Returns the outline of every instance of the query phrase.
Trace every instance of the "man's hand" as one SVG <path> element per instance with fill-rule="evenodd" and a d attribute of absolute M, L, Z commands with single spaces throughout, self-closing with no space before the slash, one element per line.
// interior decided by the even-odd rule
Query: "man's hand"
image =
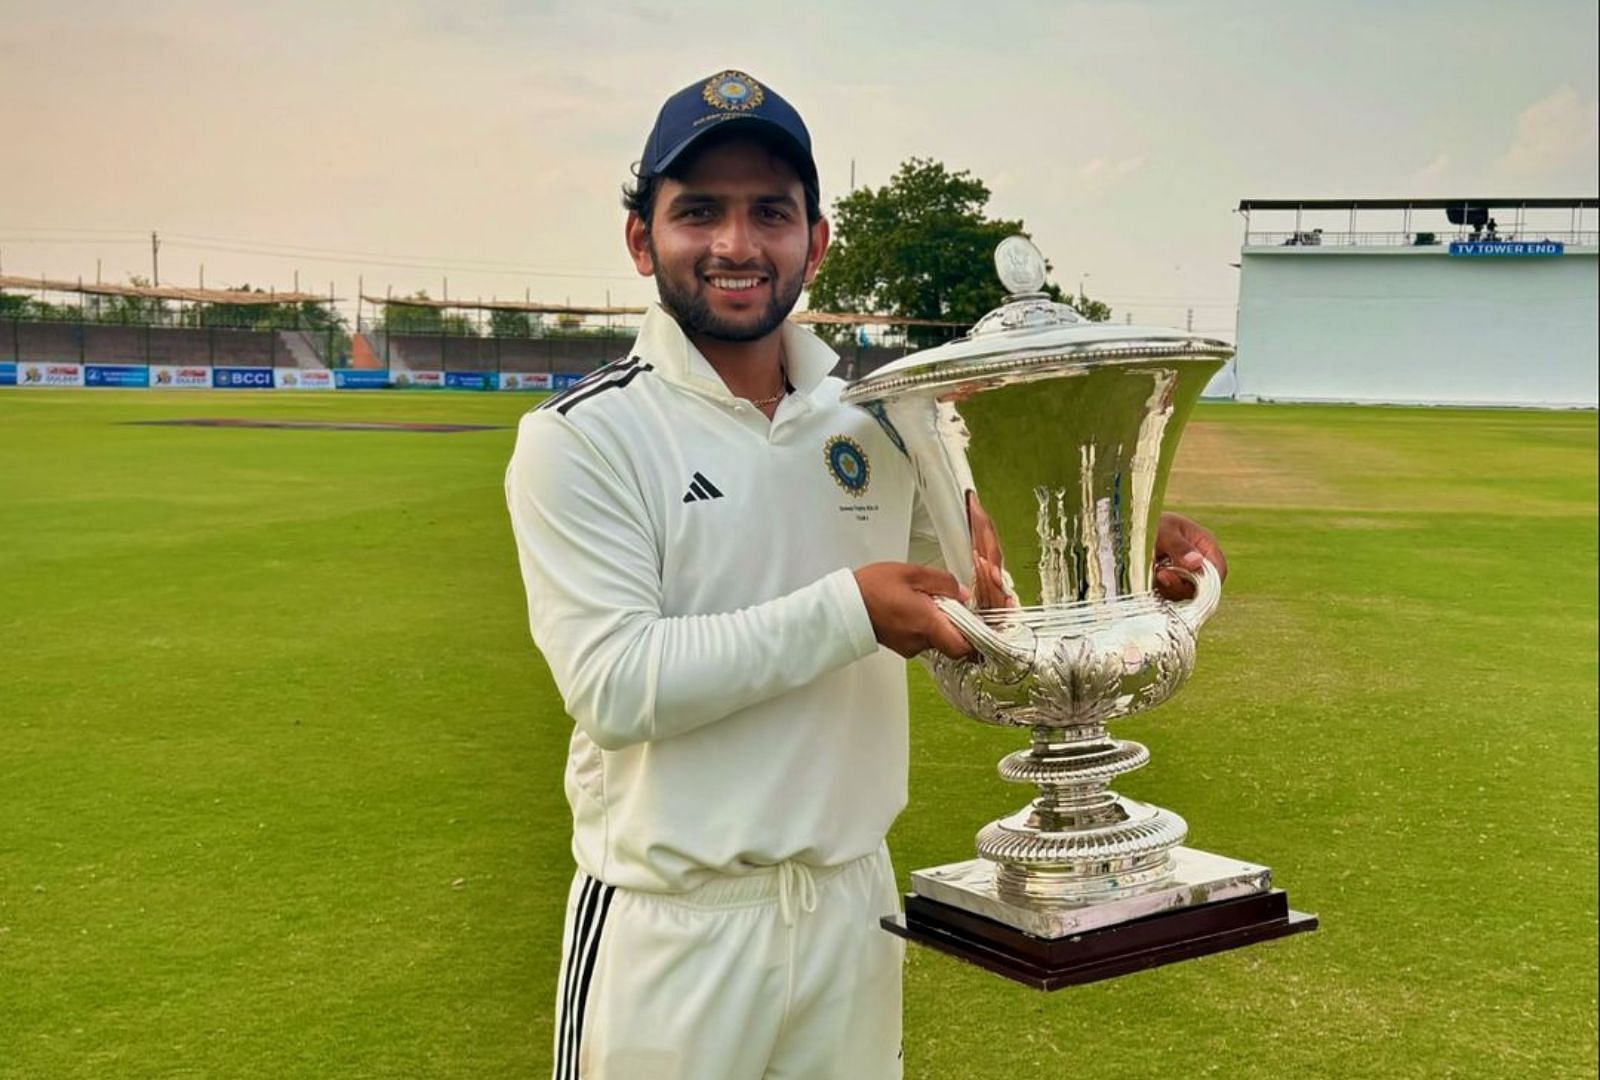
<path fill-rule="evenodd" d="M 973 650 L 966 638 L 933 603 L 932 596 L 944 596 L 966 601 L 959 584 L 951 574 L 931 568 L 898 562 L 879 562 L 857 569 L 854 574 L 878 641 L 908 659 L 931 647 L 953 658 L 969 656 Z"/>
<path fill-rule="evenodd" d="M 1228 571 L 1227 561 L 1213 534 L 1192 520 L 1174 513 L 1162 513 L 1159 523 L 1155 549 L 1158 566 L 1155 576 L 1155 591 L 1169 600 L 1187 600 L 1195 594 L 1192 584 L 1168 567 L 1160 567 L 1160 561 L 1165 560 L 1192 572 L 1200 572 L 1203 559 L 1211 562 L 1225 581 Z"/>

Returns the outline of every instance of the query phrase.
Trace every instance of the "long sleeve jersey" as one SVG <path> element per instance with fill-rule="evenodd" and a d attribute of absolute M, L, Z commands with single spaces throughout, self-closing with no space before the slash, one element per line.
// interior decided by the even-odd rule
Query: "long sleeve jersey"
<path fill-rule="evenodd" d="M 506 494 L 528 598 L 530 625 L 573 721 L 564 787 L 574 817 L 574 857 L 583 871 L 612 885 L 651 891 L 684 892 L 710 878 L 793 859 L 820 867 L 841 864 L 875 851 L 906 800 L 908 741 L 905 673 L 902 658 L 878 646 L 851 569 L 871 562 L 907 559 L 915 502 L 911 465 L 867 413 L 838 403 L 842 382 L 827 375 L 838 358 L 813 335 L 788 323 L 782 329 L 786 371 L 794 391 L 782 400 L 772 421 L 731 393 L 668 313 L 653 306 L 629 355 L 524 415 L 506 477 Z"/>

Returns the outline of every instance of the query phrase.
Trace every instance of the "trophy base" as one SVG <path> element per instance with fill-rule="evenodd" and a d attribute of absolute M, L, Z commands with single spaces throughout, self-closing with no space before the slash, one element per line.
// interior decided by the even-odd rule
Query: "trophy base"
<path fill-rule="evenodd" d="M 1144 894 L 1103 903 L 1082 905 L 1024 905 L 998 895 L 993 886 L 993 863 L 975 860 L 913 873 L 914 892 L 907 895 L 904 915 L 883 918 L 884 929 L 1045 991 L 1088 983 L 1316 928 L 1316 916 L 1290 910 L 1285 892 L 1271 888 L 1267 868 L 1181 847 L 1173 850 L 1176 873 L 1171 881 Z"/>

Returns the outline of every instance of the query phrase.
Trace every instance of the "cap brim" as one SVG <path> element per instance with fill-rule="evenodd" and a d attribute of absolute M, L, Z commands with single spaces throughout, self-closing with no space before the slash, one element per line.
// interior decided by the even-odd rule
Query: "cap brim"
<path fill-rule="evenodd" d="M 791 134 L 776 122 L 759 116 L 741 115 L 731 115 L 704 126 L 666 152 L 650 170 L 649 175 L 659 175 L 667 170 L 695 145 L 715 133 L 728 130 L 729 125 L 736 124 L 753 129 L 747 134 L 756 135 L 783 148 L 801 175 L 801 179 L 815 187 L 818 179 L 815 163 L 810 152 Z"/>

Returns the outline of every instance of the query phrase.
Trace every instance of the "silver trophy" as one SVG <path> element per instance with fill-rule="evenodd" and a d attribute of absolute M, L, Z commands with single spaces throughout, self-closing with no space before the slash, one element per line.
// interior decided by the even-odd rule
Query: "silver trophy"
<path fill-rule="evenodd" d="M 1226 343 L 1179 331 L 1092 323 L 1044 294 L 1045 261 L 1029 241 L 1011 236 L 996 249 L 996 267 L 1011 296 L 962 339 L 882 367 L 848 387 L 843 399 L 869 410 L 911 462 L 947 566 L 972 593 L 971 607 L 943 599 L 937 602 L 975 647 L 976 660 L 923 657 L 945 699 L 974 720 L 1028 730 L 1032 745 L 1001 760 L 1001 777 L 1038 788 L 1031 804 L 977 833 L 976 858 L 914 872 L 904 917 L 885 921 L 890 929 L 1037 986 L 1053 989 L 1311 928 L 1316 919 L 1290 910 L 1266 867 L 1186 848 L 1187 823 L 1172 811 L 1125 798 L 1107 785 L 1150 759 L 1146 746 L 1109 736 L 1108 722 L 1161 705 L 1181 687 L 1194 668 L 1197 634 L 1221 599 L 1221 577 L 1209 564 L 1193 575 L 1194 599 L 1171 603 L 1152 592 L 1154 545 L 1164 491 L 1183 425 L 1207 382 L 1233 352 Z"/>

